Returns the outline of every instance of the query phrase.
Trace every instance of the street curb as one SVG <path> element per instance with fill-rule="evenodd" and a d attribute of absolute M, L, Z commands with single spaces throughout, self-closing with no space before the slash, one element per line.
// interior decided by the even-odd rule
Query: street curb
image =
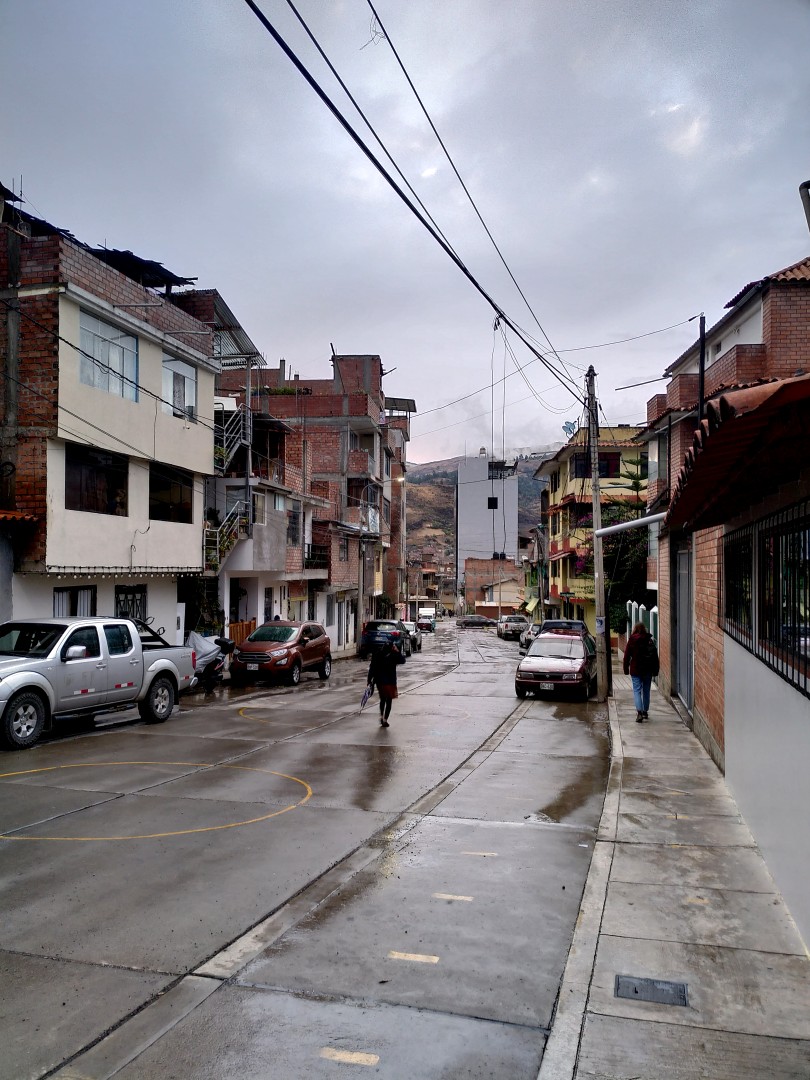
<path fill-rule="evenodd" d="M 561 983 L 554 1015 L 537 1080 L 574 1080 L 584 1020 L 606 899 L 616 840 L 623 764 L 623 749 L 615 699 L 609 698 L 608 703 L 611 756 L 610 770 L 603 809 L 572 940 Z"/>

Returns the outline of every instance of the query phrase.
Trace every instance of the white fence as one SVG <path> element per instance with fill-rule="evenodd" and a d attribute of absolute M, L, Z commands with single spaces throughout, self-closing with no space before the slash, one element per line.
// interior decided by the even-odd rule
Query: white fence
<path fill-rule="evenodd" d="M 644 605 L 628 600 L 626 605 L 627 615 L 627 637 L 629 637 L 633 627 L 638 622 L 643 622 L 655 642 L 657 649 L 659 644 L 659 613 L 657 605 L 649 609 Z"/>

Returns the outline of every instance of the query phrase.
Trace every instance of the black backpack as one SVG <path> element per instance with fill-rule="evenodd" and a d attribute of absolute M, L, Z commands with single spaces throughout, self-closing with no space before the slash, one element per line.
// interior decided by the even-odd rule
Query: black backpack
<path fill-rule="evenodd" d="M 646 634 L 639 642 L 637 654 L 637 662 L 639 666 L 644 672 L 657 676 L 659 672 L 659 659 L 657 649 L 653 638 L 650 634 Z"/>

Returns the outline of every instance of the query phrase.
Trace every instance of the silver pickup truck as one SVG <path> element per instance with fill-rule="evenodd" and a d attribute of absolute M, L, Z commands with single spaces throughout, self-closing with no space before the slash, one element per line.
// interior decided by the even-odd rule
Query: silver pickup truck
<path fill-rule="evenodd" d="M 162 723 L 171 715 L 180 692 L 195 688 L 195 654 L 191 648 L 169 645 L 146 625 L 125 619 L 93 617 L 18 620 L 0 624 L 0 745 L 13 750 L 31 746 L 58 716 L 91 715 L 136 705 L 146 723 Z"/>

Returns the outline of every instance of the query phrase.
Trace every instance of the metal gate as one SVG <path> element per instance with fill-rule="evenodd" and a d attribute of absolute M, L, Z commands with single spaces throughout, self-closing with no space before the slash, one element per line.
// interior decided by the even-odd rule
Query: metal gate
<path fill-rule="evenodd" d="M 677 547 L 675 554 L 675 655 L 674 659 L 675 681 L 674 689 L 686 707 L 691 711 L 693 704 L 693 671 L 694 667 L 693 644 L 692 552 L 690 544 Z"/>

